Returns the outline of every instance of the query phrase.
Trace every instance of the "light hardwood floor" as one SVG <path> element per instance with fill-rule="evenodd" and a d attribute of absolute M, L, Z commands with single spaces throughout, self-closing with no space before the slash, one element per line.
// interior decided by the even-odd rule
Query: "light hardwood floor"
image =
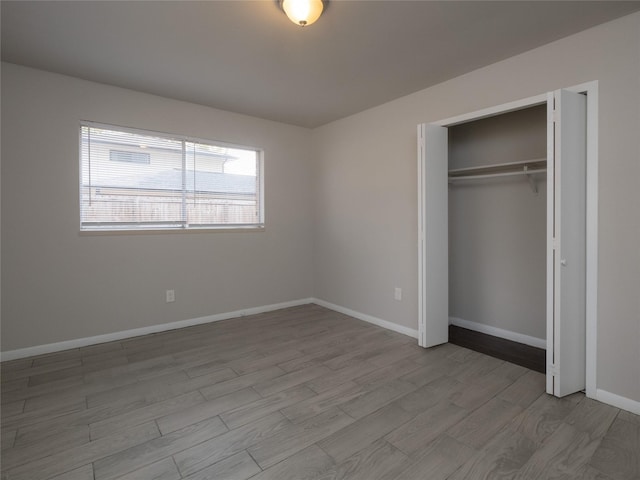
<path fill-rule="evenodd" d="M 581 393 L 560 400 L 544 394 L 544 375 L 450 344 L 426 350 L 419 348 L 415 340 L 311 304 L 232 320 L 10 362 L 2 363 L 2 480 L 73 480 L 150 479 L 311 480 L 348 479 L 371 480 L 549 479 L 564 478 L 612 480 L 640 479 L 640 417 L 585 398 Z"/>

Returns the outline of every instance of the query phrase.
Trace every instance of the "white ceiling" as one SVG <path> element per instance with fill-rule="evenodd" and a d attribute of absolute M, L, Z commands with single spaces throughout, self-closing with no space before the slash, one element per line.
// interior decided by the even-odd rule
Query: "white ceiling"
<path fill-rule="evenodd" d="M 99 1 L 65 2 L 1 1 L 2 60 L 109 84 L 306 127 L 318 126 L 413 92 L 640 9 L 640 2 L 596 1 L 330 1 L 318 23 L 301 29 L 289 21 L 279 8 L 277 0 L 233 1 Z"/>

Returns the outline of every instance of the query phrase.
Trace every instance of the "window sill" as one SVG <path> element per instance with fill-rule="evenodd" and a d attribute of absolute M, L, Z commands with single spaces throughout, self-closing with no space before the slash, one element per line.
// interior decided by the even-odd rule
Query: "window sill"
<path fill-rule="evenodd" d="M 228 233 L 256 233 L 265 231 L 265 225 L 260 225 L 256 226 L 236 227 L 200 228 L 178 229 L 143 229 L 135 230 L 129 229 L 91 230 L 79 230 L 79 236 L 109 236 L 132 235 L 151 235 L 174 234 L 195 234 Z"/>

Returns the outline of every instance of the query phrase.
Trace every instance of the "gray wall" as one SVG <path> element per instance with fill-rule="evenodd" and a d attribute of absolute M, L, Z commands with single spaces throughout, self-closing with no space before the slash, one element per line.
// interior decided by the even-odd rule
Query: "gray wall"
<path fill-rule="evenodd" d="M 544 174 L 534 175 L 538 188 L 537 196 L 532 190 L 525 176 L 519 176 L 456 182 L 449 186 L 449 312 L 450 316 L 542 339 L 546 339 L 546 182 Z M 546 106 L 538 106 L 449 128 L 449 169 L 460 168 L 546 158 Z"/>
<path fill-rule="evenodd" d="M 640 189 L 636 186 L 640 173 L 640 94 L 640 14 L 636 13 L 558 41 L 317 129 L 313 134 L 318 156 L 314 163 L 315 201 L 314 247 L 315 297 L 411 328 L 417 328 L 417 239 L 416 124 L 435 121 L 593 80 L 599 80 L 599 259 L 597 387 L 640 402 L 640 302 L 638 292 L 640 284 L 640 217 L 636 213 L 640 205 Z M 403 287 L 403 301 L 393 301 L 394 285 Z"/>
<path fill-rule="evenodd" d="M 8 350 L 97 335 L 304 298 L 312 296 L 310 161 L 308 130 L 3 63 L 2 68 L 2 350 Z M 265 176 L 266 228 L 265 232 L 79 235 L 78 168 L 78 131 L 80 119 L 223 141 L 265 149 Z M 176 303 L 165 304 L 164 290 L 175 289 Z"/>

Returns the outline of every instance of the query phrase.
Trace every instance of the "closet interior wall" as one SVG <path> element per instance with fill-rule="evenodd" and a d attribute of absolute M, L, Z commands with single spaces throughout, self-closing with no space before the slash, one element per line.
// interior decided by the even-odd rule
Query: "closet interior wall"
<path fill-rule="evenodd" d="M 546 173 L 534 175 L 537 193 L 524 175 L 456 181 L 449 186 L 449 312 L 451 317 L 541 339 L 546 337 Z M 449 170 L 540 159 L 546 158 L 546 104 L 449 127 Z"/>

